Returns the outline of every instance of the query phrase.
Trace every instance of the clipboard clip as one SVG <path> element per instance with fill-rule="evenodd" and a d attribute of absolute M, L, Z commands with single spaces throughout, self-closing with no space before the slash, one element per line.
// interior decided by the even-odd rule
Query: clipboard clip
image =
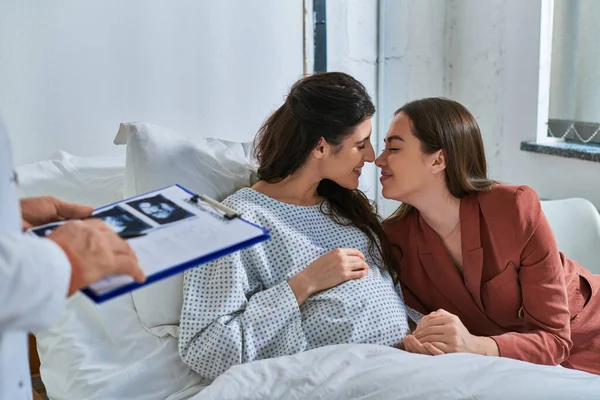
<path fill-rule="evenodd" d="M 207 196 L 195 194 L 188 200 L 194 204 L 198 204 L 199 200 L 222 212 L 226 219 L 231 220 L 237 218 L 241 216 L 238 212 L 227 206 L 226 206 L 219 202 Z"/>

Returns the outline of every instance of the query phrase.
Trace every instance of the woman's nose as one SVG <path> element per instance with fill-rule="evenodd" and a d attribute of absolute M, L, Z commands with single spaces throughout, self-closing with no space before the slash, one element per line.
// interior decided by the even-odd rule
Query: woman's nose
<path fill-rule="evenodd" d="M 367 151 L 364 152 L 364 158 L 363 156 L 364 161 L 369 162 L 374 162 L 375 158 L 375 153 L 373 148 L 371 144 L 369 144 Z"/>
<path fill-rule="evenodd" d="M 382 168 L 385 164 L 385 159 L 384 154 L 383 152 L 380 156 L 375 159 L 375 164 L 377 167 Z"/>

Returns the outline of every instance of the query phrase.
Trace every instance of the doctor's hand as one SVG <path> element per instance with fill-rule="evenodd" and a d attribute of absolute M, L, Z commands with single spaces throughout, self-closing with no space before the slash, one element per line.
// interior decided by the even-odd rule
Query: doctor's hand
<path fill-rule="evenodd" d="M 349 248 L 337 248 L 321 256 L 302 271 L 290 279 L 288 283 L 300 305 L 312 294 L 331 288 L 350 280 L 359 279 L 367 275 L 369 267 L 365 260 L 364 254 L 357 249 Z"/>
<path fill-rule="evenodd" d="M 81 289 L 105 277 L 116 274 L 124 274 L 129 275 L 139 282 L 145 281 L 145 276 L 138 264 L 137 256 L 127 242 L 119 237 L 109 226 L 99 219 L 89 219 L 84 221 L 77 221 L 67 222 L 56 229 L 46 237 L 58 244 L 65 252 L 71 264 L 72 271 L 68 296 Z"/>
<path fill-rule="evenodd" d="M 72 219 L 79 219 L 87 217 L 91 215 L 94 209 L 92 207 L 65 202 L 50 196 L 37 197 L 21 199 L 20 203 L 21 207 L 23 229 L 27 229 L 48 223 Z"/>
<path fill-rule="evenodd" d="M 462 352 L 486 355 L 492 355 L 499 356 L 499 351 L 496 342 L 491 338 L 472 335 L 456 315 L 450 313 L 442 309 L 440 309 L 422 318 L 419 322 L 416 329 L 411 336 L 405 339 L 405 348 L 407 346 L 420 352 L 424 350 L 433 355 Z"/>

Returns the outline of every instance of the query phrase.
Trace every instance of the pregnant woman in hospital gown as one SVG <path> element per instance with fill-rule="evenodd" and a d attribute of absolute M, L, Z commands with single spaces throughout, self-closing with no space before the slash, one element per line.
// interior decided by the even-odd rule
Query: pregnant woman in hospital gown
<path fill-rule="evenodd" d="M 391 346 L 400 343 L 408 332 L 407 311 L 401 297 L 401 290 L 387 270 L 395 270 L 394 260 L 378 219 L 365 195 L 357 189 L 362 168 L 366 162 L 373 162 L 375 155 L 370 141 L 372 116 L 375 109 L 364 87 L 357 81 L 344 73 L 321 73 L 304 78 L 294 84 L 283 105 L 266 120 L 257 137 L 258 174 L 260 181 L 251 188 L 244 188 L 227 198 L 223 203 L 242 213 L 243 217 L 270 230 L 271 240 L 186 272 L 184 279 L 184 303 L 181 316 L 179 348 L 182 359 L 203 377 L 213 379 L 233 365 L 273 357 L 288 355 L 323 346 L 342 343 L 371 343 Z"/>

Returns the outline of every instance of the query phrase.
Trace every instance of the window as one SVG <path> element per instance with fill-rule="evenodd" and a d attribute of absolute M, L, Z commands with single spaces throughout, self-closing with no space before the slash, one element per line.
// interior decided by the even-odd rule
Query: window
<path fill-rule="evenodd" d="M 600 144 L 600 0 L 555 0 L 553 12 L 552 44 L 548 130 L 548 136 L 562 138 L 568 141 L 590 144 Z"/>

